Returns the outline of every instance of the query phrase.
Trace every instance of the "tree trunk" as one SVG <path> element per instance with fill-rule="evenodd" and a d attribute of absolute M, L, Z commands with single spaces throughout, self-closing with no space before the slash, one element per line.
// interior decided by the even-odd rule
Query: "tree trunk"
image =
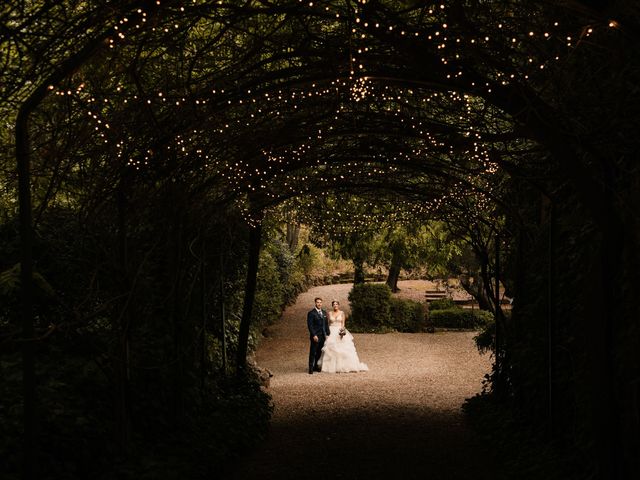
<path fill-rule="evenodd" d="M 203 395 L 205 391 L 205 387 L 208 368 L 207 355 L 207 326 L 208 310 L 207 297 L 206 266 L 206 245 L 204 229 L 201 229 L 200 234 L 201 249 L 200 252 L 200 304 L 201 311 L 200 338 L 200 356 L 199 360 L 200 378 L 200 388 Z"/>
<path fill-rule="evenodd" d="M 389 270 L 389 273 L 387 278 L 386 283 L 389 287 L 394 293 L 399 290 L 397 286 L 401 269 L 401 260 L 397 254 L 394 254 L 392 260 Z"/>
<path fill-rule="evenodd" d="M 520 305 L 524 305 L 525 265 L 525 261 L 524 248 L 525 248 L 523 227 L 519 227 L 517 237 L 515 285 L 513 298 L 512 315 L 512 330 L 513 336 L 511 345 L 514 350 L 517 350 L 521 341 L 522 332 L 519 315 L 520 309 Z M 516 408 L 521 412 L 523 405 L 523 399 L 525 392 L 523 391 L 524 381 L 524 376 L 520 362 L 515 362 L 511 365 L 513 382 L 512 382 Z"/>
<path fill-rule="evenodd" d="M 556 387 L 555 383 L 556 373 L 556 355 L 557 335 L 556 320 L 555 297 L 555 286 L 556 280 L 555 269 L 557 260 L 556 257 L 555 240 L 556 220 L 555 208 L 552 202 L 549 208 L 548 213 L 548 283 L 547 290 L 548 330 L 547 334 L 548 340 L 548 393 L 549 431 L 551 438 L 555 438 L 557 433 L 556 428 Z"/>
<path fill-rule="evenodd" d="M 495 238 L 495 285 L 494 289 L 495 319 L 495 348 L 494 355 L 497 373 L 498 373 L 496 381 L 493 386 L 494 390 L 499 396 L 503 396 L 507 392 L 505 370 L 508 363 L 506 356 L 507 347 L 506 342 L 506 327 L 500 303 L 500 281 L 501 265 L 500 236 L 496 231 Z"/>
<path fill-rule="evenodd" d="M 292 223 L 287 223 L 287 233 L 286 237 L 289 248 L 291 252 L 295 252 L 297 248 L 299 239 L 300 225 Z"/>
<path fill-rule="evenodd" d="M 225 375 L 227 372 L 227 354 L 226 331 L 226 315 L 225 306 L 224 283 L 224 264 L 222 250 L 219 255 L 219 309 L 221 337 L 222 357 L 222 371 Z"/>
<path fill-rule="evenodd" d="M 353 259 L 354 269 L 354 285 L 361 284 L 365 283 L 364 260 L 358 259 Z"/>
<path fill-rule="evenodd" d="M 488 303 L 489 311 L 495 314 L 496 312 L 496 305 L 494 304 L 495 300 L 491 279 L 488 269 L 489 266 L 488 261 L 488 257 L 485 255 L 481 255 L 481 265 L 480 274 L 482 286 Z"/>
<path fill-rule="evenodd" d="M 257 279 L 261 242 L 262 225 L 260 223 L 250 229 L 248 266 L 243 310 L 240 324 L 236 364 L 238 374 L 246 371 L 246 360 L 248 349 L 248 342 L 252 313 L 257 285 Z"/>
<path fill-rule="evenodd" d="M 33 237 L 29 155 L 30 146 L 28 129 L 30 108 L 21 108 L 16 120 L 16 157 L 18 169 L 19 191 L 19 207 L 21 262 L 20 269 L 22 321 L 22 334 L 24 341 L 22 347 L 23 397 L 23 479 L 28 480 L 38 477 L 35 468 L 37 458 L 35 438 L 36 422 L 36 392 L 34 327 L 33 304 Z"/>
<path fill-rule="evenodd" d="M 484 282 L 481 276 L 476 274 L 477 275 L 459 275 L 459 279 L 464 290 L 476 300 L 480 309 L 488 311 L 492 311 L 492 303 L 488 300 L 484 286 Z M 474 279 L 473 283 L 471 283 L 471 279 Z"/>
<path fill-rule="evenodd" d="M 185 202 L 182 192 L 184 187 L 177 183 L 172 183 L 168 195 L 172 212 L 167 254 L 169 261 L 168 281 L 170 286 L 169 305 L 169 312 L 172 329 L 173 339 L 174 359 L 171 374 L 173 378 L 173 403 L 172 410 L 173 420 L 177 426 L 182 424 L 182 417 L 184 412 L 185 360 L 184 346 L 190 344 L 193 339 L 184 339 L 187 335 L 187 329 L 185 325 L 186 317 L 183 312 L 185 292 L 183 286 L 182 266 L 183 262 L 183 227 Z"/>
<path fill-rule="evenodd" d="M 611 186 L 617 173 L 611 164 L 605 163 L 604 170 L 605 186 L 603 208 L 608 214 L 602 216 L 604 223 L 600 225 L 602 236 L 601 256 L 602 268 L 602 309 L 600 313 L 601 331 L 603 373 L 600 395 L 602 403 L 599 438 L 601 442 L 603 471 L 605 478 L 623 479 L 630 478 L 631 460 L 623 458 L 624 447 L 621 434 L 622 428 L 617 388 L 618 372 L 616 368 L 616 335 L 613 315 L 618 304 L 617 291 L 622 280 L 623 252 L 627 235 L 621 219 L 616 213 L 616 204 Z"/>
<path fill-rule="evenodd" d="M 114 352 L 115 360 L 115 378 L 116 402 L 115 407 L 117 444 L 122 453 L 126 454 L 129 450 L 131 434 L 129 366 L 129 312 L 130 298 L 132 294 L 129 275 L 127 237 L 127 221 L 126 217 L 127 207 L 127 202 L 124 183 L 126 181 L 122 178 L 117 192 L 118 250 L 118 261 L 122 277 L 123 291 L 121 310 L 118 318 L 114 325 L 114 333 L 118 339 L 118 349 Z"/>

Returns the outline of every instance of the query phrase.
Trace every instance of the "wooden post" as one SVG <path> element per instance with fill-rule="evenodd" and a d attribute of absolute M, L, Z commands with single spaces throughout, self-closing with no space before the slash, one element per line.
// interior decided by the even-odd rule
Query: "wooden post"
<path fill-rule="evenodd" d="M 555 227 L 556 217 L 554 204 L 552 202 L 549 207 L 548 248 L 548 412 L 549 430 L 551 437 L 555 437 L 556 433 L 555 402 L 555 387 L 556 353 L 555 355 L 557 341 L 556 336 L 555 301 L 555 284 L 556 280 L 555 275 Z"/>
<path fill-rule="evenodd" d="M 202 228 L 200 234 L 201 245 L 200 260 L 200 277 L 201 299 L 201 340 L 200 363 L 201 386 L 201 390 L 204 394 L 205 383 L 207 371 L 206 367 L 207 361 L 207 295 L 206 291 L 207 287 L 205 258 L 206 252 L 205 245 L 206 247 L 204 231 Z"/>
<path fill-rule="evenodd" d="M 248 342 L 252 312 L 257 284 L 257 277 L 261 244 L 261 238 L 262 226 L 259 222 L 258 224 L 250 228 L 249 247 L 248 267 L 243 310 L 240 324 L 237 355 L 236 361 L 237 367 L 237 372 L 240 373 L 246 370 L 246 359 L 248 348 Z"/>
<path fill-rule="evenodd" d="M 121 280 L 123 293 L 120 316 L 114 323 L 114 334 L 118 340 L 119 348 L 115 354 L 116 372 L 115 378 L 116 396 L 115 402 L 116 440 L 122 453 L 126 455 L 129 451 L 131 439 L 130 349 L 130 325 L 132 320 L 131 315 L 130 299 L 133 293 L 131 290 L 132 284 L 129 272 L 128 241 L 128 203 L 127 194 L 129 182 L 125 171 L 121 177 L 116 194 L 117 210 L 118 252 L 118 260 L 122 275 Z"/>
<path fill-rule="evenodd" d="M 222 334 L 221 340 L 222 344 L 222 370 L 226 375 L 227 369 L 227 355 L 226 332 L 226 318 L 224 288 L 224 267 L 223 254 L 221 250 L 219 257 L 219 297 L 221 330 Z"/>
<path fill-rule="evenodd" d="M 501 344 L 503 341 L 502 336 L 503 332 L 500 331 L 501 323 L 500 315 L 501 311 L 500 306 L 500 237 L 498 232 L 496 230 L 495 237 L 495 289 L 494 293 L 495 311 L 494 317 L 495 325 L 495 358 L 498 375 L 497 381 L 499 390 L 502 390 L 502 366 Z"/>
<path fill-rule="evenodd" d="M 524 253 L 525 244 L 524 239 L 524 226 L 520 225 L 518 229 L 517 244 L 516 273 L 514 295 L 512 299 L 511 321 L 513 340 L 511 344 L 512 348 L 517 349 L 522 341 L 522 331 L 520 323 L 519 310 L 519 306 L 524 304 L 525 300 L 524 294 L 525 290 L 525 274 L 524 270 L 525 266 Z M 513 374 L 515 377 L 513 382 L 514 388 L 514 393 L 518 409 L 521 410 L 523 406 L 523 379 L 521 366 L 519 361 L 517 361 Z"/>
<path fill-rule="evenodd" d="M 20 268 L 21 317 L 23 341 L 22 347 L 23 391 L 23 479 L 30 480 L 36 477 L 35 466 L 37 461 L 35 437 L 36 421 L 36 396 L 35 351 L 36 345 L 34 339 L 35 334 L 33 308 L 33 236 L 29 152 L 30 148 L 29 133 L 29 116 L 32 106 L 26 104 L 20 110 L 16 119 L 16 155 L 18 175 L 18 188 L 20 235 Z"/>
<path fill-rule="evenodd" d="M 620 173 L 616 171 L 615 164 L 612 160 L 603 164 L 604 191 L 602 205 L 607 214 L 603 216 L 604 220 L 600 225 L 602 235 L 601 256 L 602 298 L 600 316 L 601 348 L 602 356 L 599 360 L 602 364 L 600 388 L 599 392 L 601 404 L 599 426 L 599 445 L 603 450 L 601 477 L 609 479 L 625 479 L 634 476 L 630 471 L 630 460 L 624 458 L 623 438 L 621 432 L 620 405 L 617 400 L 617 392 L 616 351 L 615 326 L 612 316 L 615 315 L 618 296 L 616 290 L 620 287 L 619 282 L 622 276 L 623 252 L 625 248 L 625 238 L 628 234 L 615 208 L 616 202 L 614 188 L 616 175 Z"/>

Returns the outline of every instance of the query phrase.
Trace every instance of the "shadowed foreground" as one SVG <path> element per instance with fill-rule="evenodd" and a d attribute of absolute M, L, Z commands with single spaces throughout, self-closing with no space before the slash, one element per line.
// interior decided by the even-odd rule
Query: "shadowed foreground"
<path fill-rule="evenodd" d="M 314 288 L 299 297 L 296 304 L 286 310 L 281 321 L 270 329 L 268 338 L 263 341 L 257 353 L 258 364 L 274 373 L 269 391 L 273 397 L 275 407 L 269 439 L 229 477 L 234 479 L 269 478 L 335 478 L 366 479 L 389 478 L 470 479 L 498 478 L 491 453 L 466 425 L 460 408 L 465 399 L 480 391 L 482 378 L 490 369 L 490 358 L 477 353 L 470 332 L 453 332 L 430 334 L 354 334 L 360 360 L 369 365 L 370 372 L 346 374 L 307 374 L 306 369 L 308 346 L 305 319 L 315 296 L 322 296 L 327 306 L 336 297 L 347 310 L 347 295 L 352 285 L 332 285 Z"/>

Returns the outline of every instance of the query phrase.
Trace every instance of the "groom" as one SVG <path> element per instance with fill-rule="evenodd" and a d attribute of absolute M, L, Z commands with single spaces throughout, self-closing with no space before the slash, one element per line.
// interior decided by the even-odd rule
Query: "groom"
<path fill-rule="evenodd" d="M 309 367 L 308 373 L 312 375 L 314 371 L 321 371 L 317 364 L 320 357 L 322 348 L 326 338 L 329 334 L 329 329 L 327 313 L 322 308 L 322 299 L 318 296 L 315 300 L 315 307 L 308 312 L 307 317 L 307 325 L 309 330 L 310 336 Z"/>

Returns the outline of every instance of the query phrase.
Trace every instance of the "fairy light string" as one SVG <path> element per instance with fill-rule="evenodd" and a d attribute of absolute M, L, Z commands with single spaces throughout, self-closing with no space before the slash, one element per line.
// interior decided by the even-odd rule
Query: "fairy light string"
<path fill-rule="evenodd" d="M 494 142 L 492 138 L 510 134 L 509 117 L 486 102 L 496 88 L 519 84 L 543 84 L 554 64 L 560 64 L 569 53 L 606 29 L 616 29 L 618 24 L 567 26 L 558 20 L 543 26 L 544 16 L 533 15 L 524 31 L 522 18 L 492 16 L 489 5 L 482 13 L 488 22 L 465 34 L 459 15 L 440 3 L 400 14 L 376 2 L 358 0 L 346 9 L 343 1 L 289 2 L 283 9 L 297 5 L 308 19 L 331 32 L 349 29 L 350 48 L 335 53 L 340 59 L 335 76 L 311 72 L 289 84 L 273 70 L 263 70 L 242 80 L 234 75 L 233 53 L 220 53 L 220 65 L 207 74 L 207 65 L 216 65 L 216 55 L 201 51 L 202 63 L 193 85 L 181 85 L 177 78 L 165 78 L 166 89 L 143 78 L 144 91 L 127 74 L 110 82 L 112 86 L 97 94 L 97 82 L 78 75 L 77 87 L 65 90 L 50 86 L 57 97 L 70 97 L 86 111 L 86 118 L 94 126 L 97 142 L 135 172 L 153 168 L 167 156 L 174 156 L 188 174 L 224 191 L 242 205 L 248 194 L 258 194 L 268 204 L 308 194 L 308 182 L 317 182 L 328 187 L 347 178 L 363 179 L 363 187 L 410 178 L 427 185 L 434 180 L 427 167 L 438 169 L 450 179 L 446 192 L 434 187 L 441 201 L 433 200 L 435 209 L 477 185 L 479 191 L 490 191 L 501 168 L 489 153 L 509 149 L 509 142 Z M 114 29 L 119 33 L 109 40 L 110 49 L 126 58 L 139 35 L 168 42 L 176 36 L 199 38 L 206 27 L 217 33 L 234 14 L 248 25 L 258 25 L 269 8 L 250 5 L 245 12 L 232 2 L 216 2 L 210 21 L 200 16 L 209 2 L 184 2 L 150 27 L 145 10 L 121 19 Z M 399 46 L 431 52 L 430 61 L 439 65 L 429 82 L 404 81 L 398 74 L 406 57 L 391 48 Z M 243 37 L 243 28 L 232 28 L 220 37 L 221 52 L 232 52 L 231 45 Z M 150 122 L 143 112 L 152 112 L 169 135 L 152 128 L 140 135 L 139 125 Z M 166 62 L 159 56 L 150 58 L 150 64 L 162 71 Z M 302 64 L 306 55 L 292 53 L 290 61 Z M 249 222 L 255 221 L 249 208 L 241 206 Z M 267 40 L 266 49 L 275 52 L 278 47 Z M 503 58 L 483 63 L 494 56 L 499 51 Z M 245 58 L 241 47 L 237 58 Z M 130 115 L 130 121 L 117 121 Z"/>

